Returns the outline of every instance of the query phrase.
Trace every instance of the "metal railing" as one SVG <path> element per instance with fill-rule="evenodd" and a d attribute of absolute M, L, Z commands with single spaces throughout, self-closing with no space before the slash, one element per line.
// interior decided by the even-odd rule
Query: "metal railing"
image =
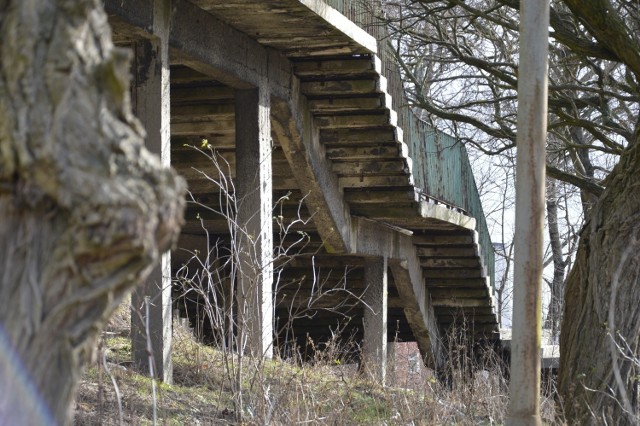
<path fill-rule="evenodd" d="M 378 55 L 382 63 L 382 75 L 387 78 L 388 93 L 392 96 L 394 109 L 398 114 L 398 124 L 403 130 L 405 142 L 408 146 L 410 155 L 413 161 L 413 172 L 416 186 L 422 189 L 426 195 L 461 209 L 476 219 L 482 258 L 494 290 L 495 261 L 493 248 L 481 202 L 465 146 L 451 136 L 436 130 L 419 118 L 408 105 L 400 71 L 394 55 L 386 41 L 388 34 L 382 21 L 377 18 L 380 9 L 374 4 L 378 1 L 362 0 L 324 0 L 325 3 L 339 11 L 378 40 Z"/>

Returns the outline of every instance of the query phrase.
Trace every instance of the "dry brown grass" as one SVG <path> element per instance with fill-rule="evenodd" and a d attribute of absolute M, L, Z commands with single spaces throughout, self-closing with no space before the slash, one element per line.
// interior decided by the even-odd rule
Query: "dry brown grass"
<path fill-rule="evenodd" d="M 151 380 L 130 369 L 130 341 L 126 333 L 126 309 L 117 317 L 103 337 L 96 363 L 88 369 L 80 386 L 76 407 L 76 425 L 121 424 L 140 425 L 153 424 L 154 405 L 156 410 L 156 423 L 164 425 L 258 424 L 415 425 L 488 425 L 504 423 L 507 403 L 507 384 L 496 361 L 487 357 L 482 368 L 471 374 L 468 366 L 454 365 L 452 386 L 443 385 L 424 369 L 411 379 L 411 388 L 399 387 L 396 383 L 384 388 L 360 378 L 354 365 L 343 365 L 325 356 L 323 362 L 302 365 L 286 360 L 255 362 L 246 359 L 241 378 L 243 413 L 236 412 L 237 402 L 235 392 L 237 356 L 197 343 L 189 329 L 177 323 L 174 330 L 174 385 L 159 384 L 155 405 L 151 393 Z M 543 401 L 543 416 L 548 421 L 554 417 L 553 401 L 546 397 Z M 121 409 L 117 401 L 116 385 L 120 395 Z M 339 348 L 327 348 L 333 352 Z"/>

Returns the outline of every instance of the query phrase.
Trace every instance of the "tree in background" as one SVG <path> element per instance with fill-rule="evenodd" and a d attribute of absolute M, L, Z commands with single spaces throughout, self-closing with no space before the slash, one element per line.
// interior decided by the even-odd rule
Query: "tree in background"
<path fill-rule="evenodd" d="M 494 295 L 501 328 L 511 328 L 513 298 L 513 264 L 515 223 L 512 219 L 515 206 L 515 193 L 514 189 L 515 169 L 515 158 L 507 154 L 492 157 L 493 162 L 487 162 L 483 154 L 475 150 L 467 150 L 472 157 L 471 164 L 476 165 L 474 172 L 478 192 L 481 198 L 489 232 L 492 236 L 495 259 Z M 485 167 L 476 167 L 484 163 Z"/>
<path fill-rule="evenodd" d="M 561 362 L 559 390 L 564 399 L 564 410 L 569 420 L 578 421 L 593 417 L 631 423 L 637 420 L 636 387 L 640 322 L 638 304 L 640 289 L 640 196 L 640 122 L 639 118 L 640 46 L 640 6 L 639 2 L 616 0 L 556 0 L 551 4 L 548 143 L 547 173 L 549 180 L 548 222 L 551 242 L 548 257 L 554 268 L 553 278 L 549 280 L 551 291 L 548 325 L 557 330 L 563 294 L 565 299 L 561 336 Z M 497 155 L 510 152 L 515 145 L 518 62 L 518 0 L 436 0 L 387 0 L 384 4 L 393 46 L 403 69 L 412 106 L 423 109 L 425 120 L 486 154 Z M 585 220 L 571 273 L 564 279 L 571 261 L 581 217 Z"/>
<path fill-rule="evenodd" d="M 76 384 L 106 320 L 133 286 L 145 279 L 163 251 L 169 249 L 181 228 L 185 183 L 143 147 L 144 130 L 132 115 L 129 100 L 129 54 L 114 47 L 100 0 L 0 0 L 0 391 L 0 422 L 4 424 L 69 424 Z"/>

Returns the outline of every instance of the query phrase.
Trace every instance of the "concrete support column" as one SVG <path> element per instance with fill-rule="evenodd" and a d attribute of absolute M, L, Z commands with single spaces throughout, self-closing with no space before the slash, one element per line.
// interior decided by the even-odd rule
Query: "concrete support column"
<path fill-rule="evenodd" d="M 273 233 L 272 226 L 272 155 L 269 90 L 267 86 L 254 89 L 238 90 L 235 95 L 236 143 L 236 201 L 239 227 L 237 240 L 239 252 L 239 264 L 237 290 L 238 345 L 240 350 L 255 357 L 271 358 L 273 353 Z"/>
<path fill-rule="evenodd" d="M 397 364 L 396 359 L 396 349 L 397 341 L 392 341 L 387 343 L 387 354 L 386 361 L 387 359 L 386 371 L 385 384 L 390 384 L 388 385 L 394 386 L 397 384 L 396 371 Z"/>
<path fill-rule="evenodd" d="M 156 0 L 154 4 L 154 39 L 136 42 L 134 69 L 135 89 L 132 96 L 135 112 L 146 130 L 146 146 L 152 152 L 159 155 L 164 166 L 170 167 L 170 92 L 168 47 L 170 2 L 166 0 Z M 172 344 L 171 289 L 171 265 L 170 252 L 162 255 L 161 262 L 152 272 L 145 283 L 136 289 L 132 295 L 132 353 L 134 363 L 140 371 L 148 372 L 151 367 L 154 376 L 168 383 L 172 382 L 171 348 Z"/>
<path fill-rule="evenodd" d="M 362 353 L 362 371 L 372 379 L 383 385 L 385 384 L 387 352 L 387 259 L 383 257 L 365 259 L 364 276 L 366 288 L 363 298 L 366 305 L 364 313 L 364 339 Z"/>

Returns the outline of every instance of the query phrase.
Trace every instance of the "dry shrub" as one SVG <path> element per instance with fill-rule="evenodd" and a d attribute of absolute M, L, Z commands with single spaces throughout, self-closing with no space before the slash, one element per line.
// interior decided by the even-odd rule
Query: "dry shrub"
<path fill-rule="evenodd" d="M 320 344 L 309 339 L 307 345 L 314 357 L 309 361 L 294 345 L 285 349 L 286 358 L 267 360 L 237 352 L 234 331 L 235 322 L 233 287 L 239 257 L 234 242 L 244 231 L 233 227 L 236 222 L 232 183 L 221 179 L 213 182 L 225 195 L 215 212 L 228 218 L 232 235 L 225 245 L 211 240 L 205 253 L 193 252 L 193 262 L 180 270 L 174 284 L 178 300 L 196 306 L 195 317 L 174 322 L 173 339 L 174 385 L 160 385 L 155 400 L 150 396 L 152 384 L 150 379 L 130 370 L 131 344 L 125 337 L 131 320 L 127 304 L 112 319 L 103 336 L 96 363 L 88 370 L 81 384 L 76 406 L 76 424 L 147 424 L 155 420 L 164 424 L 312 424 L 459 425 L 500 424 L 504 422 L 508 398 L 506 368 L 491 347 L 477 347 L 470 343 L 465 328 L 452 332 L 447 340 L 450 357 L 445 371 L 435 372 L 425 369 L 416 346 L 408 346 L 389 360 L 390 386 L 383 387 L 358 374 L 359 343 L 348 336 L 341 336 L 341 327 L 334 330 L 331 339 Z M 309 240 L 300 233 L 293 245 L 277 247 L 278 263 L 286 265 Z M 292 223 L 304 223 L 309 219 L 298 217 L 286 222 L 278 215 L 279 232 L 286 237 Z M 546 420 L 553 420 L 553 398 L 546 398 L 543 406 Z M 207 153 L 223 177 L 224 165 L 219 165 L 215 152 Z M 320 278 L 316 288 L 323 289 Z M 291 316 L 305 314 L 292 311 Z M 182 312 L 190 312 L 185 305 Z"/>

